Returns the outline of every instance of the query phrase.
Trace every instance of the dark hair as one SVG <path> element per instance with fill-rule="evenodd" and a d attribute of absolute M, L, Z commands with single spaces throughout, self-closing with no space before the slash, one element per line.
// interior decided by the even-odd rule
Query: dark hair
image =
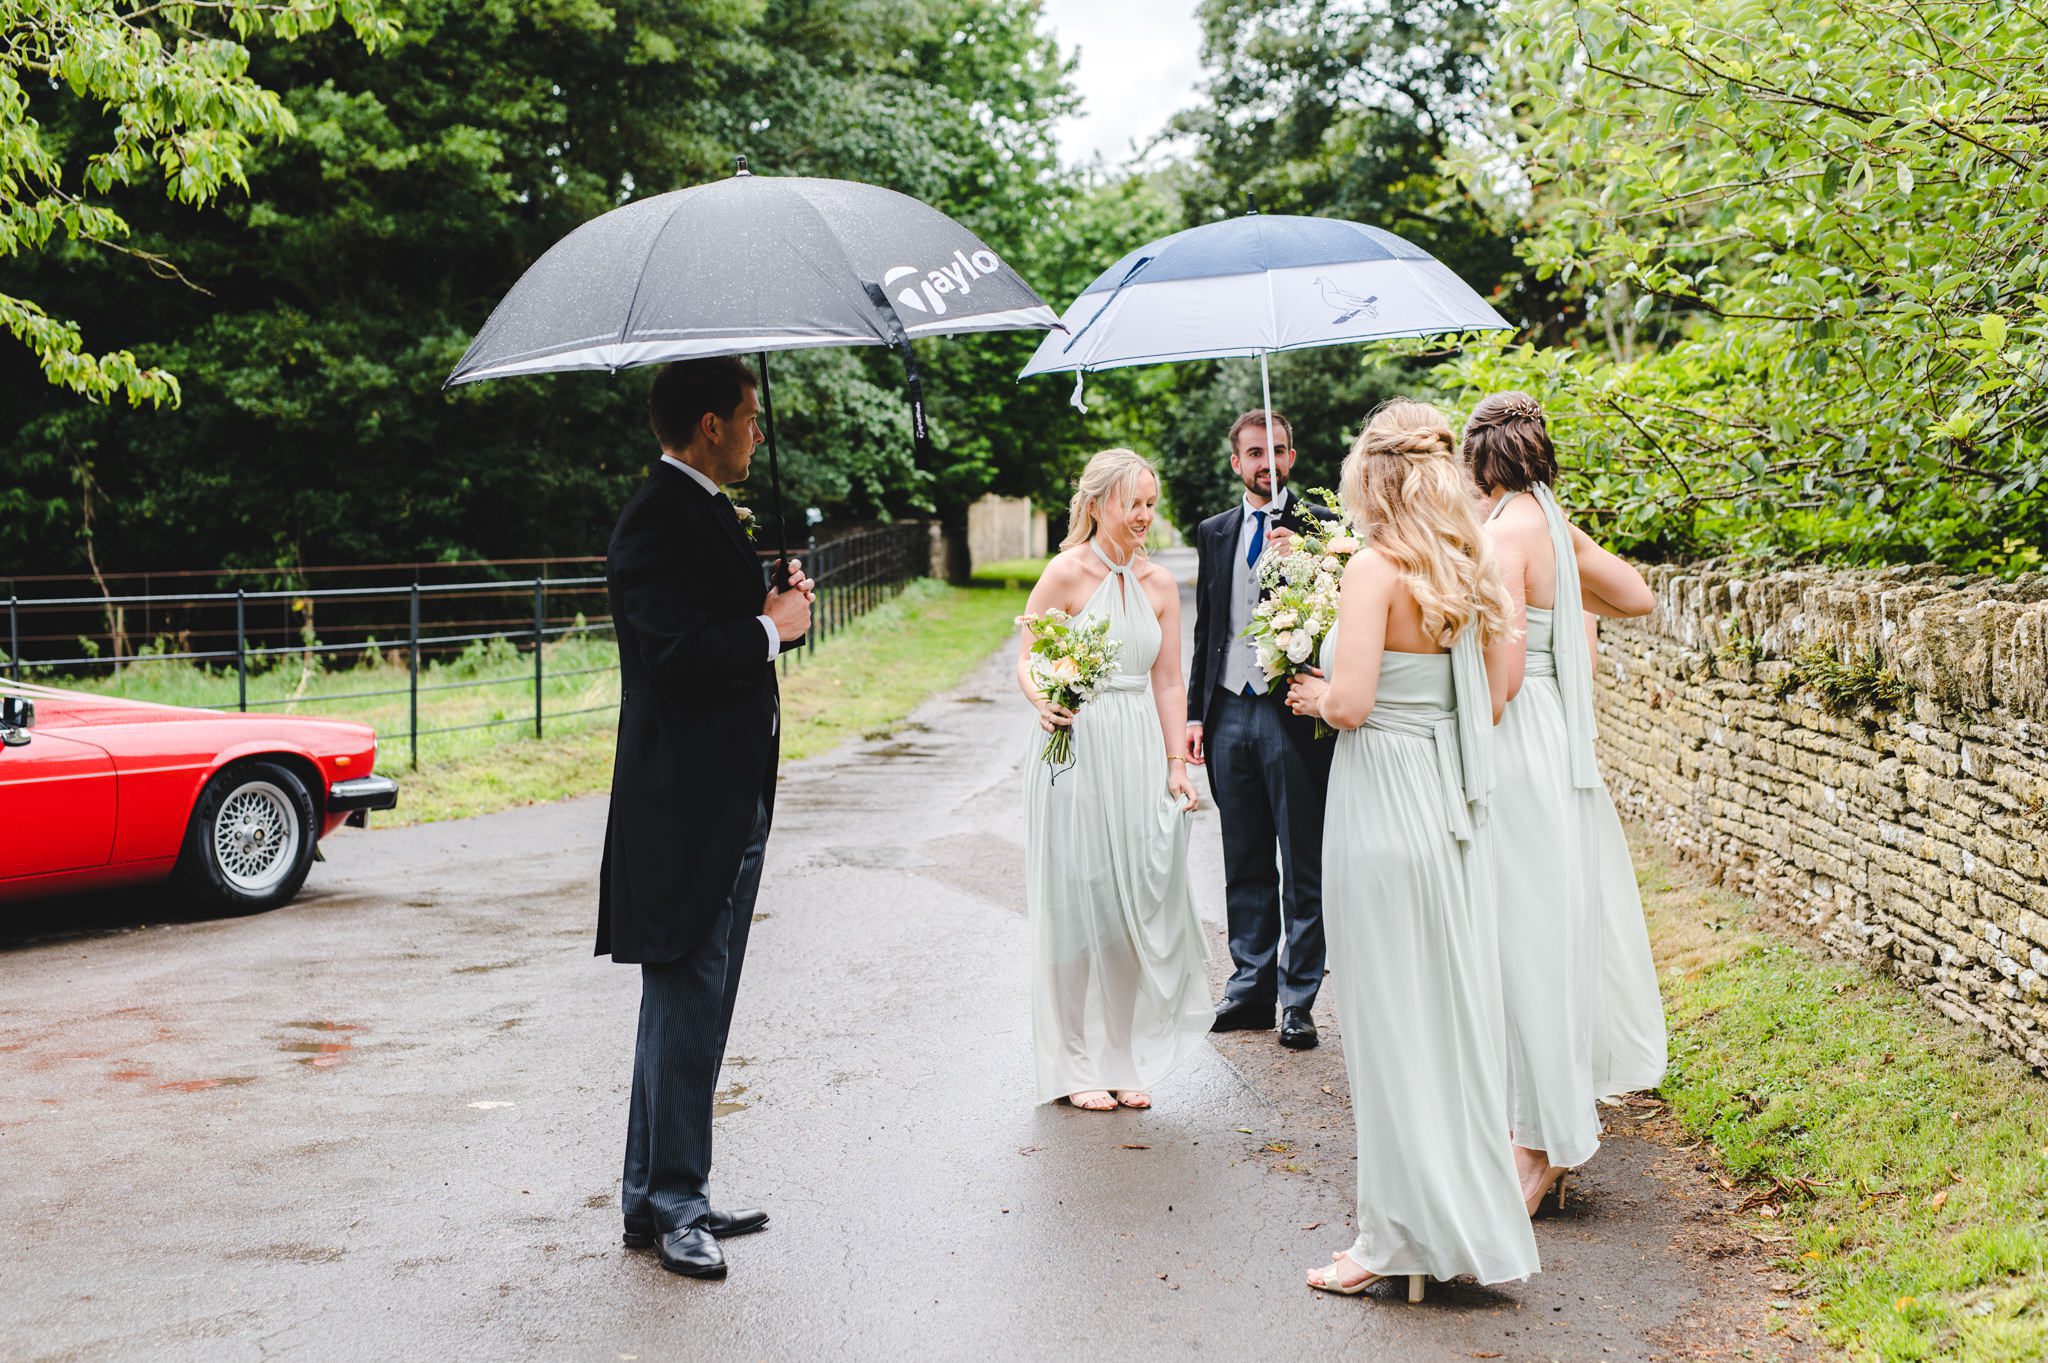
<path fill-rule="evenodd" d="M 1466 425 L 1463 444 L 1466 463 L 1474 482 L 1483 491 L 1497 486 L 1512 491 L 1528 491 L 1536 485 L 1554 483 L 1557 476 L 1556 455 L 1540 405 L 1525 393 L 1510 391 L 1487 395 L 1474 409 Z"/>
<path fill-rule="evenodd" d="M 1268 415 L 1266 409 L 1255 409 L 1241 414 L 1231 425 L 1228 435 L 1228 445 L 1231 455 L 1238 453 L 1238 438 L 1243 430 L 1257 426 L 1263 433 Z M 1272 425 L 1287 432 L 1287 444 L 1292 445 L 1292 425 L 1279 411 L 1275 410 L 1270 413 Z"/>
<path fill-rule="evenodd" d="M 745 397 L 745 389 L 756 386 L 756 376 L 738 358 L 723 356 L 670 362 L 659 369 L 649 393 L 649 416 L 651 429 L 664 450 L 679 451 L 691 444 L 703 414 L 715 414 L 722 420 L 730 419 Z"/>

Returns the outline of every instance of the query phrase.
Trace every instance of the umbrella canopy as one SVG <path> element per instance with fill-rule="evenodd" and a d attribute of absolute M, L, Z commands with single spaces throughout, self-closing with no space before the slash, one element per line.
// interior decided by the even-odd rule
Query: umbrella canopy
<path fill-rule="evenodd" d="M 1277 351 L 1470 330 L 1510 329 L 1506 321 L 1469 286 L 1425 251 L 1383 229 L 1336 219 L 1248 214 L 1180 232 L 1140 247 L 1103 272 L 1066 310 L 1060 330 L 1048 335 L 1020 376 L 1210 358 L 1265 356 Z"/>
<path fill-rule="evenodd" d="M 575 229 L 533 264 L 498 305 L 450 377 L 448 386 L 513 375 L 592 369 L 613 370 L 686 358 L 837 345 L 897 345 L 918 337 L 1055 326 L 1055 314 L 990 247 L 945 214 L 895 191 L 849 181 L 751 175 L 743 169 L 734 177 L 629 203 Z"/>

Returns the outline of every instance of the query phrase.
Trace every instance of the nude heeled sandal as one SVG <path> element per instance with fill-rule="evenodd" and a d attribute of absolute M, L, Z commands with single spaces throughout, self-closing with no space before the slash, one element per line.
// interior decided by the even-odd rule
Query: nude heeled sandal
<path fill-rule="evenodd" d="M 1354 1283 L 1344 1284 L 1335 1276 L 1338 1260 L 1347 1260 L 1355 1267 L 1363 1268 L 1345 1252 L 1336 1256 L 1330 1267 L 1319 1270 L 1317 1275 L 1307 1279 L 1307 1285 L 1313 1289 L 1339 1295 L 1358 1295 L 1376 1283 L 1397 1275 L 1375 1274 L 1367 1271 L 1366 1276 Z M 1424 1298 L 1425 1275 L 1411 1274 L 1407 1275 L 1407 1298 L 1410 1303 L 1420 1303 Z"/>

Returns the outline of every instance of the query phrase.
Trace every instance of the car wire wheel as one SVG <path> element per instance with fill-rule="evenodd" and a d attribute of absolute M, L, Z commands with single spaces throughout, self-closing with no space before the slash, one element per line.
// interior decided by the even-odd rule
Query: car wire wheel
<path fill-rule="evenodd" d="M 265 779 L 251 779 L 235 787 L 222 802 L 214 818 L 211 833 L 213 854 L 222 878 L 245 895 L 265 895 L 276 887 L 293 872 L 304 833 L 296 802 L 283 790 Z"/>

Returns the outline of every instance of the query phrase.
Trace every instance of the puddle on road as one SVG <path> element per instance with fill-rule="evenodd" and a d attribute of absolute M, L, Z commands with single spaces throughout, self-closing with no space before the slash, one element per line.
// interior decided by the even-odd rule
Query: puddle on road
<path fill-rule="evenodd" d="M 196 1092 L 221 1087 L 238 1086 L 252 1082 L 255 1076 L 229 1076 L 178 1081 L 159 1085 L 159 1089 L 177 1092 Z"/>
<path fill-rule="evenodd" d="M 299 1057 L 299 1063 L 321 1068 L 333 1067 L 344 1062 L 352 1052 L 354 1040 L 346 1035 L 334 1040 L 320 1041 L 311 1040 L 279 1042 L 277 1046 L 279 1051 L 295 1054 Z M 320 1020 L 306 1020 L 286 1023 L 287 1027 L 338 1033 L 352 1033 L 366 1030 L 362 1025 Z"/>
<path fill-rule="evenodd" d="M 749 1090 L 746 1085 L 735 1085 L 714 1094 L 713 1118 L 722 1117 L 745 1109 L 750 1105 L 738 1099 Z"/>

